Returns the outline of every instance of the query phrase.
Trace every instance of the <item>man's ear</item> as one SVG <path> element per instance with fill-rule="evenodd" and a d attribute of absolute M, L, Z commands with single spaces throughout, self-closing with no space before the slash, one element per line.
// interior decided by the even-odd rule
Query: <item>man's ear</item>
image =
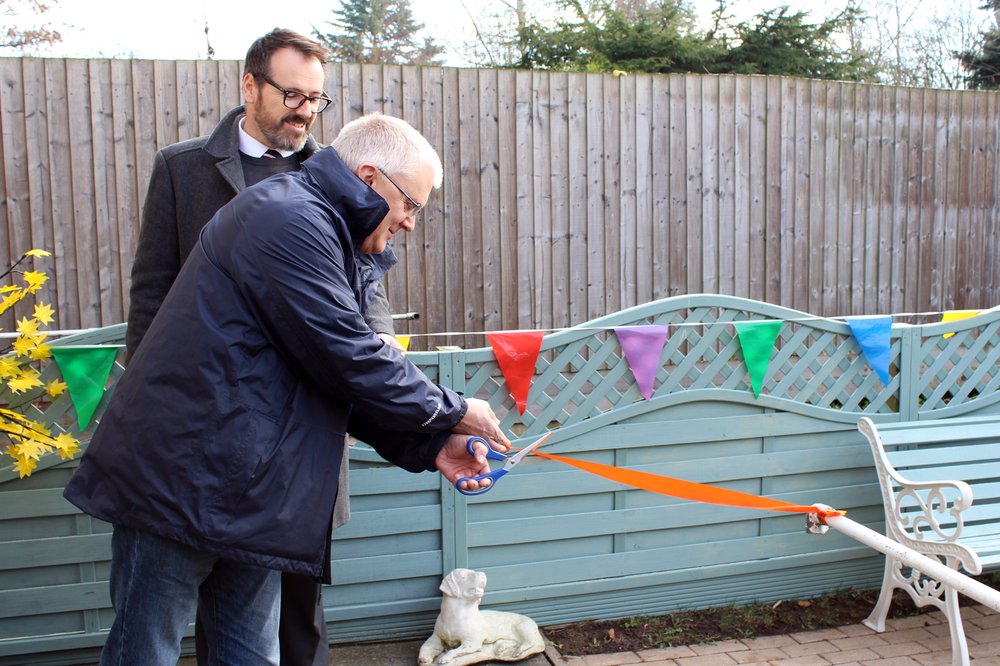
<path fill-rule="evenodd" d="M 372 186 L 377 172 L 377 167 L 367 163 L 363 163 L 356 171 L 357 176 L 361 179 L 370 187 Z"/>
<path fill-rule="evenodd" d="M 258 87 L 254 77 L 250 72 L 245 72 L 241 84 L 241 90 L 245 100 L 248 104 L 253 103 L 258 93 Z"/>

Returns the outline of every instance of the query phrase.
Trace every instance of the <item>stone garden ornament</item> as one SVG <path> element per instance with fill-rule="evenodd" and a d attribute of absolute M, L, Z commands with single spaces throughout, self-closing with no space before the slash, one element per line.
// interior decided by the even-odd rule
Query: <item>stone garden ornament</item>
<path fill-rule="evenodd" d="M 462 666 L 489 661 L 518 661 L 545 650 L 544 641 L 536 623 L 528 617 L 514 613 L 494 611 L 480 611 L 479 606 L 486 588 L 487 578 L 483 572 L 461 568 L 452 570 L 445 578 L 439 588 L 443 594 L 440 612 L 435 624 L 433 635 L 425 641 L 419 652 L 418 666 Z"/>

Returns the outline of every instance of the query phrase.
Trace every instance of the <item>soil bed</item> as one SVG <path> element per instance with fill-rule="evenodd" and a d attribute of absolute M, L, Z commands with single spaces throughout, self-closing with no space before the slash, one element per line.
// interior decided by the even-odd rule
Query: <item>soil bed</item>
<path fill-rule="evenodd" d="M 878 595 L 878 590 L 861 591 L 846 589 L 818 598 L 803 600 L 783 600 L 778 602 L 738 607 L 727 607 L 681 612 L 655 617 L 633 617 L 609 621 L 594 621 L 544 628 L 544 634 L 564 656 L 576 656 L 653 649 L 815 630 L 857 624 L 871 612 Z M 895 618 L 940 611 L 933 607 L 917 608 L 906 593 L 897 591 L 888 617 Z M 1000 574 L 978 577 L 979 581 L 1000 589 Z M 977 603 L 962 597 L 961 605 Z"/>

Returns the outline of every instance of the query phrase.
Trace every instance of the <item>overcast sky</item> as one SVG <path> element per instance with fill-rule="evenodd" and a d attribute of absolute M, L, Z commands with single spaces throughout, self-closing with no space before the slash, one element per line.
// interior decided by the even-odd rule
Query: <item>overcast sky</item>
<path fill-rule="evenodd" d="M 250 42 L 278 25 L 310 35 L 313 25 L 323 30 L 339 0 L 301 0 L 285 6 L 278 0 L 170 0 L 154 3 L 147 0 L 48 0 L 52 7 L 44 18 L 63 35 L 63 43 L 38 51 L 35 55 L 61 57 L 131 57 L 145 59 L 204 59 L 210 42 L 216 59 L 242 59 Z M 461 44 L 475 38 L 471 16 L 484 25 L 489 23 L 489 15 L 502 12 L 507 5 L 503 0 L 410 0 L 416 20 L 426 26 L 427 34 L 446 48 L 447 65 L 466 66 Z M 816 21 L 843 6 L 845 0 L 784 0 L 793 8 L 813 11 Z M 758 10 L 782 4 L 782 0 L 739 0 L 730 3 L 745 19 Z M 696 0 L 695 5 L 706 21 L 718 0 Z M 538 0 L 527 0 L 528 7 L 545 5 Z M 17 20 L 16 25 L 30 25 L 30 18 Z M 205 35 L 206 22 L 210 33 Z"/>

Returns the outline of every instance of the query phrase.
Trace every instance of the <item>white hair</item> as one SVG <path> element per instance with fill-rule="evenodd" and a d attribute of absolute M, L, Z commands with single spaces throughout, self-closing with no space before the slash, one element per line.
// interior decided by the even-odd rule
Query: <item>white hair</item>
<path fill-rule="evenodd" d="M 345 125 L 331 145 L 349 168 L 356 171 L 364 163 L 375 165 L 391 174 L 411 174 L 422 164 L 430 166 L 433 172 L 433 187 L 440 188 L 443 176 L 443 169 L 439 155 L 426 139 L 405 120 L 375 112 L 358 118 Z"/>

